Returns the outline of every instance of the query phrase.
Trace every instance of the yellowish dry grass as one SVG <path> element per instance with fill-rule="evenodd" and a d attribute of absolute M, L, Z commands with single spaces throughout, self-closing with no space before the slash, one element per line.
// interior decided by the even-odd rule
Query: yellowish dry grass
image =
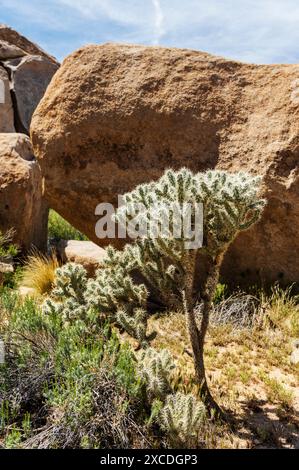
<path fill-rule="evenodd" d="M 28 257 L 26 262 L 22 271 L 22 275 L 20 280 L 19 285 L 25 287 L 32 289 L 35 295 L 39 296 L 47 294 L 51 291 L 54 283 L 56 270 L 59 266 L 59 263 L 55 255 L 47 256 L 38 253 L 34 253 Z"/>

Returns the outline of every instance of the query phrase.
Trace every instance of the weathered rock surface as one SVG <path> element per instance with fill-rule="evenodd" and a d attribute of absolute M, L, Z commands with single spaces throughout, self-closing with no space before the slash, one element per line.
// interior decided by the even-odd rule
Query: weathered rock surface
<path fill-rule="evenodd" d="M 0 40 L 0 60 L 4 60 L 11 59 L 19 58 L 24 56 L 28 54 L 27 53 L 18 47 L 14 45 L 9 43 L 6 41 Z"/>
<path fill-rule="evenodd" d="M 20 59 L 13 59 L 4 62 L 5 68 L 10 71 L 11 83 L 11 89 L 15 99 L 15 103 L 17 110 L 19 122 L 19 126 L 24 132 L 29 133 L 29 129 L 33 113 L 44 94 L 47 87 L 58 68 L 58 66 L 44 56 L 30 56 L 28 55 Z"/>
<path fill-rule="evenodd" d="M 56 247 L 57 251 L 63 262 L 72 262 L 80 264 L 84 266 L 87 271 L 89 276 L 93 276 L 95 274 L 96 270 L 100 268 L 103 262 L 106 257 L 106 250 L 89 241 L 64 240 L 60 240 Z"/>
<path fill-rule="evenodd" d="M 0 65 L 0 132 L 6 133 L 7 132 L 15 132 L 14 123 L 14 114 L 12 102 L 10 92 L 10 87 L 9 78 L 7 73 L 5 69 Z"/>
<path fill-rule="evenodd" d="M 110 44 L 101 46 L 86 46 L 67 58 L 51 83 L 33 118 L 31 129 L 34 151 L 39 160 L 45 181 L 45 194 L 51 206 L 96 243 L 101 243 L 95 236 L 95 208 L 98 203 L 107 201 L 115 203 L 117 196 L 133 188 L 136 184 L 158 178 L 168 166 L 177 169 L 185 165 L 195 171 L 216 168 L 232 171 L 244 170 L 264 177 L 264 195 L 269 202 L 261 222 L 247 232 L 239 236 L 227 254 L 223 270 L 223 278 L 235 284 L 270 281 L 294 282 L 299 280 L 299 101 L 298 92 L 299 65 L 273 65 L 261 66 L 239 63 L 196 51 Z"/>
<path fill-rule="evenodd" d="M 23 134 L 0 134 L 0 229 L 4 232 L 12 228 L 15 228 L 15 233 L 14 242 L 18 244 L 22 250 L 27 250 L 33 245 L 41 250 L 45 250 L 47 241 L 47 218 L 48 212 L 47 207 L 42 198 L 42 181 L 39 167 L 33 155 L 29 138 Z"/>

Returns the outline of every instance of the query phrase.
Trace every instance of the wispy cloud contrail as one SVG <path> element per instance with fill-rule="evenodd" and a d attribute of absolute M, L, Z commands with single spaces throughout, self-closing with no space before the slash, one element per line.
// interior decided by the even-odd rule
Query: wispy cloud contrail
<path fill-rule="evenodd" d="M 163 12 L 160 0 L 152 0 L 153 5 L 155 12 L 155 31 L 154 44 L 159 44 L 161 38 L 164 34 L 164 22 L 165 18 Z"/>

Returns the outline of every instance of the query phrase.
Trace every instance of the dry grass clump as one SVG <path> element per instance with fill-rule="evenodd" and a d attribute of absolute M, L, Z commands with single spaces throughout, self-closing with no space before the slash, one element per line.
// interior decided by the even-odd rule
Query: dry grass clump
<path fill-rule="evenodd" d="M 256 326 L 261 318 L 260 299 L 255 296 L 240 292 L 230 296 L 214 306 L 211 316 L 211 325 L 222 325 L 229 324 L 238 329 L 249 328 Z"/>
<path fill-rule="evenodd" d="M 49 293 L 52 289 L 55 279 L 55 274 L 56 270 L 59 266 L 59 263 L 55 255 L 48 256 L 35 252 L 34 251 L 27 259 L 22 271 L 22 274 L 19 285 L 25 287 L 32 289 L 36 295 L 44 295 Z"/>

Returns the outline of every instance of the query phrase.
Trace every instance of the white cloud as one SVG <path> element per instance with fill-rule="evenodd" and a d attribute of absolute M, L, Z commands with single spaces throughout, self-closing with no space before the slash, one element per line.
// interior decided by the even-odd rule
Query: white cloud
<path fill-rule="evenodd" d="M 156 35 L 154 39 L 154 44 L 159 44 L 160 41 L 164 34 L 164 16 L 160 0 L 152 0 L 153 5 L 155 12 L 155 31 Z"/>

